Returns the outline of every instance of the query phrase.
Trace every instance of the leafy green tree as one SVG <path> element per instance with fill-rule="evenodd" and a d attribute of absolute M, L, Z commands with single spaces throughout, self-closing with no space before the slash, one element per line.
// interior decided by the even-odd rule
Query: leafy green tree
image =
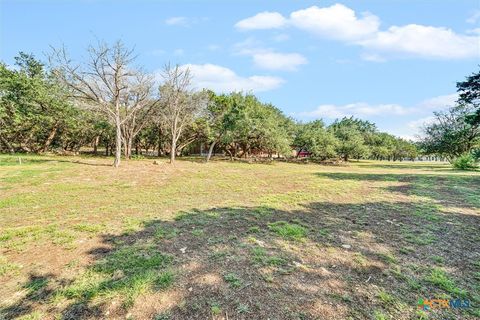
<path fill-rule="evenodd" d="M 291 144 L 293 137 L 293 121 L 285 116 L 279 109 L 270 104 L 261 103 L 254 95 L 249 94 L 235 93 L 219 95 L 215 95 L 211 93 L 210 103 L 207 109 L 207 116 L 208 128 L 207 140 L 210 145 L 208 159 L 211 152 L 216 145 L 220 145 L 231 157 L 246 157 L 252 154 L 260 154 L 265 153 L 271 156 L 276 153 L 285 155 L 291 152 Z"/>
<path fill-rule="evenodd" d="M 255 107 L 252 111 L 255 113 L 251 116 L 254 120 L 253 140 L 251 144 L 253 148 L 260 152 L 266 152 L 270 157 L 276 153 L 285 155 L 291 153 L 291 146 L 293 135 L 293 125 L 291 119 L 285 117 L 281 111 L 272 105 L 259 103 Z"/>
<path fill-rule="evenodd" d="M 207 108 L 205 117 L 206 119 L 206 139 L 209 146 L 208 152 L 206 157 L 206 161 L 209 161 L 216 145 L 220 143 L 227 133 L 232 130 L 233 120 L 229 115 L 235 102 L 236 96 L 238 94 L 225 94 L 217 95 L 212 91 L 208 91 L 209 101 Z"/>
<path fill-rule="evenodd" d="M 312 156 L 317 157 L 323 160 L 337 156 L 336 149 L 338 141 L 331 131 L 327 131 L 322 120 L 316 120 L 305 124 L 298 124 L 297 133 L 294 140 L 294 144 L 297 149 L 297 155 L 304 150 L 311 152 Z"/>
<path fill-rule="evenodd" d="M 401 138 L 395 138 L 394 147 L 392 150 L 392 153 L 393 161 L 399 160 L 408 159 L 414 160 L 417 156 L 418 154 L 417 147 L 412 143 L 411 142 Z"/>
<path fill-rule="evenodd" d="M 388 133 L 380 132 L 373 135 L 370 143 L 371 155 L 374 159 L 379 160 L 386 160 L 384 159 L 391 160 L 395 146 L 396 138 Z"/>
<path fill-rule="evenodd" d="M 447 158 L 451 162 L 456 158 L 468 153 L 480 146 L 480 123 L 470 123 L 469 117 L 475 109 L 475 106 L 471 104 L 459 104 L 444 112 L 435 112 L 435 121 L 423 128 L 424 135 L 420 143 L 423 152 L 427 154 L 436 154 Z"/>
<path fill-rule="evenodd" d="M 341 120 L 336 120 L 329 128 L 337 139 L 338 143 L 336 149 L 338 154 L 344 161 L 348 161 L 352 157 L 359 159 L 368 155 L 369 151 L 368 147 L 365 144 L 365 137 L 370 135 L 374 129 L 370 127 L 369 123 L 351 118 L 344 118 Z"/>
<path fill-rule="evenodd" d="M 74 119 L 79 116 L 78 110 L 68 103 L 63 89 L 58 84 L 50 73 L 46 71 L 44 65 L 33 56 L 22 52 L 15 58 L 17 68 L 11 69 L 4 64 L 0 64 L 0 142 L 8 151 L 12 152 L 16 150 L 30 152 L 45 152 L 50 148 L 53 142 L 57 140 L 60 133 L 66 134 L 74 129 L 75 123 Z"/>
<path fill-rule="evenodd" d="M 466 121 L 475 126 L 480 124 L 480 71 L 467 76 L 465 81 L 457 82 L 457 91 L 459 94 L 459 103 L 462 104 L 472 105 L 474 109 L 472 110 L 471 114 L 467 115 Z"/>

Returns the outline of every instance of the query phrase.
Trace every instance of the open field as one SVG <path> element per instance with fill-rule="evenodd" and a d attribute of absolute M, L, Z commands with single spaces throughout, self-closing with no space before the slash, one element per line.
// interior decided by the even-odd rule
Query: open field
<path fill-rule="evenodd" d="M 0 319 L 387 319 L 474 319 L 480 316 L 480 172 L 458 172 L 443 164 L 425 163 L 352 162 L 347 166 L 326 166 L 288 163 L 256 164 L 221 162 L 179 161 L 173 167 L 160 160 L 160 165 L 153 165 L 151 160 L 130 160 L 117 169 L 110 167 L 111 159 L 102 158 L 22 156 L 22 164 L 14 157 L 0 155 Z M 419 311 L 416 304 L 419 298 L 468 298 L 474 307 L 462 309 Z"/>

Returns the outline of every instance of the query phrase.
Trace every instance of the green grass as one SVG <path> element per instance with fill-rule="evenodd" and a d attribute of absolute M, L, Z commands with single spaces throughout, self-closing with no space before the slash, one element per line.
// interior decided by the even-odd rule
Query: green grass
<path fill-rule="evenodd" d="M 299 241 L 304 239 L 307 234 L 306 228 L 298 224 L 293 223 L 289 223 L 285 221 L 277 221 L 269 224 L 269 229 L 275 233 L 288 240 L 295 240 Z"/>
<path fill-rule="evenodd" d="M 387 320 L 391 318 L 389 317 L 381 311 L 376 310 L 376 312 L 375 310 L 373 316 L 375 320 Z"/>
<path fill-rule="evenodd" d="M 394 305 L 396 302 L 396 298 L 394 297 L 390 294 L 384 291 L 380 291 L 377 296 L 380 302 L 381 301 L 383 305 L 388 306 Z"/>
<path fill-rule="evenodd" d="M 3 276 L 12 274 L 19 270 L 20 268 L 17 264 L 10 262 L 5 257 L 1 256 L 0 257 L 0 277 Z"/>
<path fill-rule="evenodd" d="M 446 291 L 446 292 L 455 296 L 466 297 L 466 292 L 458 288 L 455 283 L 447 273 L 443 269 L 435 267 L 431 270 L 430 274 L 426 277 L 426 281 L 427 281 L 433 284 Z"/>
<path fill-rule="evenodd" d="M 411 244 L 419 245 L 423 246 L 425 245 L 429 245 L 435 242 L 437 239 L 433 234 L 429 233 L 417 233 L 415 234 L 410 232 L 406 232 L 404 236 L 406 241 Z"/>
<path fill-rule="evenodd" d="M 237 288 L 241 287 L 242 283 L 242 280 L 234 273 L 228 273 L 223 276 L 224 280 L 233 288 Z"/>
<path fill-rule="evenodd" d="M 252 261 L 256 264 L 267 266 L 276 266 L 278 267 L 287 264 L 287 260 L 283 258 L 273 255 L 269 255 L 266 250 L 266 249 L 259 247 L 252 247 L 251 250 Z"/>
<path fill-rule="evenodd" d="M 147 292 L 151 290 L 160 290 L 168 287 L 174 282 L 174 274 L 166 268 L 171 264 L 172 260 L 170 256 L 159 253 L 154 246 L 148 245 L 138 245 L 134 246 L 121 248 L 113 252 L 109 253 L 90 268 L 73 283 L 62 290 L 60 290 L 59 295 L 78 301 L 88 301 L 102 297 L 114 297 L 121 296 L 125 307 L 131 306 L 139 295 Z"/>
<path fill-rule="evenodd" d="M 244 304 L 240 303 L 237 307 L 237 313 L 241 314 L 245 313 L 248 313 L 250 309 L 248 304 Z"/>
<path fill-rule="evenodd" d="M 41 277 L 37 278 L 35 278 L 28 282 L 24 287 L 24 288 L 28 290 L 28 294 L 31 295 L 33 295 L 37 293 L 41 290 L 45 288 L 48 284 L 48 279 Z"/>
<path fill-rule="evenodd" d="M 216 303 L 212 303 L 211 307 L 210 309 L 212 314 L 215 315 L 219 315 L 222 311 L 221 306 Z"/>
<path fill-rule="evenodd" d="M 435 264 L 440 265 L 441 265 L 445 263 L 445 259 L 443 257 L 439 256 L 432 256 L 431 259 Z"/>
<path fill-rule="evenodd" d="M 388 253 L 384 254 L 379 254 L 379 257 L 386 262 L 390 264 L 394 264 L 398 263 L 398 259 L 392 254 L 391 253 Z"/>

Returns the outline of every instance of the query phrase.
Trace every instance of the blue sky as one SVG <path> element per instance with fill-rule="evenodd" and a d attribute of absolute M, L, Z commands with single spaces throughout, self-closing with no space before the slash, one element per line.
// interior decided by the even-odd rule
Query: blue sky
<path fill-rule="evenodd" d="M 455 100 L 455 83 L 478 69 L 480 54 L 480 2 L 476 0 L 435 0 L 291 1 L 274 0 L 270 1 L 233 0 L 229 1 L 105 1 L 95 0 L 73 1 L 14 1 L 0 0 L 0 59 L 9 64 L 13 63 L 13 57 L 20 51 L 32 53 L 43 60 L 52 46 L 65 45 L 75 59 L 83 59 L 88 45 L 100 39 L 112 42 L 120 38 L 129 46 L 134 46 L 138 56 L 137 63 L 155 73 L 167 62 L 188 65 L 194 74 L 196 87 L 209 87 L 217 91 L 251 90 L 264 101 L 273 103 L 289 115 L 302 120 L 322 118 L 328 123 L 335 117 L 352 115 L 375 122 L 381 130 L 412 138 L 417 132 L 419 124 L 430 119 L 433 111 L 444 108 Z"/>

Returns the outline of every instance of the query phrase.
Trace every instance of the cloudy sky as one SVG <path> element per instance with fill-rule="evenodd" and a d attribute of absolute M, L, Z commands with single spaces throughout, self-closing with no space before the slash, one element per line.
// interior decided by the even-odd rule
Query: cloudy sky
<path fill-rule="evenodd" d="M 478 0 L 427 0 L 297 1 L 272 0 L 268 1 L 239 0 L 235 1 L 108 1 L 94 0 L 72 1 L 16 1 L 0 0 L 0 59 L 9 64 L 13 63 L 13 57 L 20 51 L 30 52 L 43 59 L 51 46 L 65 45 L 75 59 L 82 59 L 87 46 L 99 39 L 109 41 L 121 39 L 129 46 L 134 46 L 138 56 L 137 63 L 154 73 L 168 62 L 188 65 L 194 74 L 196 88 L 207 87 L 222 93 L 237 90 L 252 91 L 264 101 L 273 103 L 288 115 L 301 120 L 323 118 L 327 123 L 338 117 L 351 115 L 376 122 L 380 129 L 406 137 L 413 137 L 422 123 L 430 119 L 433 111 L 443 109 L 455 101 L 455 83 L 478 69 L 480 62 L 480 6 Z"/>

